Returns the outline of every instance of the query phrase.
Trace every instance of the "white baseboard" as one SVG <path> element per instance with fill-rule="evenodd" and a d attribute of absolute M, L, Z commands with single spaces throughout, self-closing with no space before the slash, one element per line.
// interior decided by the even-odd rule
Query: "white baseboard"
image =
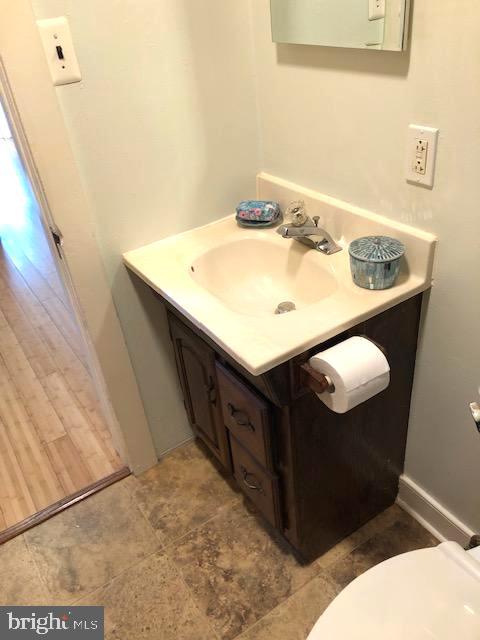
<path fill-rule="evenodd" d="M 400 479 L 399 492 L 397 503 L 440 541 L 451 540 L 456 542 L 465 548 L 469 543 L 471 538 L 475 533 L 408 476 L 402 475 Z"/>

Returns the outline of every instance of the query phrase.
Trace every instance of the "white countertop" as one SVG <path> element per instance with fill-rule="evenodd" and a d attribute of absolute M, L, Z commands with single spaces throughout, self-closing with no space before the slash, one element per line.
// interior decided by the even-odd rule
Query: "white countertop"
<path fill-rule="evenodd" d="M 258 178 L 258 194 L 259 198 L 279 201 L 284 211 L 290 201 L 301 198 L 305 200 L 310 216 L 321 215 L 322 224 L 345 249 L 341 252 L 328 256 L 307 248 L 296 241 L 283 239 L 273 229 L 253 230 L 238 227 L 232 215 L 205 226 L 182 233 L 125 253 L 123 259 L 128 267 L 211 338 L 238 363 L 254 375 L 258 375 L 397 304 L 431 287 L 434 252 L 436 240 L 432 235 L 262 173 Z M 263 312 L 252 314 L 251 305 L 242 310 L 242 291 L 247 293 L 245 275 L 253 282 L 259 270 L 258 262 L 270 265 L 270 256 L 278 262 L 278 255 L 285 255 L 285 260 L 278 264 L 288 269 L 303 269 L 302 273 L 326 274 L 329 283 L 335 283 L 324 298 L 300 306 L 297 311 L 281 315 Z M 359 288 L 352 282 L 349 263 L 348 243 L 359 236 L 381 234 L 396 237 L 406 245 L 406 254 L 399 279 L 393 288 L 382 291 L 371 291 Z M 267 300 L 269 291 L 283 276 L 280 268 L 277 276 L 271 270 L 262 282 Z M 207 251 L 216 258 L 217 273 L 203 267 Z M 221 278 L 224 288 L 220 297 L 214 286 L 209 286 L 209 272 L 216 283 Z M 301 288 L 308 294 L 310 282 L 302 276 Z M 310 286 L 316 286 L 313 278 Z"/>

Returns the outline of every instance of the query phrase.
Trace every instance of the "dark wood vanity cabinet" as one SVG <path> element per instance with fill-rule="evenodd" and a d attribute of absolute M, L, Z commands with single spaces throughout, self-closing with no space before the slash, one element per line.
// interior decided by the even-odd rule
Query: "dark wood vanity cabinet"
<path fill-rule="evenodd" d="M 178 373 L 183 392 L 185 406 L 190 424 L 195 433 L 227 469 L 231 469 L 229 447 L 221 413 L 218 389 L 216 378 L 216 358 L 214 350 L 196 335 L 173 315 L 169 315 L 170 334 L 173 342 Z"/>
<path fill-rule="evenodd" d="M 422 295 L 419 295 L 280 365 L 260 376 L 251 375 L 167 303 L 169 325 L 188 416 L 194 432 L 209 448 L 270 525 L 279 531 L 289 543 L 300 560 L 311 561 L 392 504 L 397 497 L 399 477 L 403 469 Z M 383 347 L 391 366 L 391 383 L 385 391 L 343 415 L 331 412 L 311 390 L 303 386 L 300 365 L 306 363 L 312 355 L 354 335 L 364 335 Z"/>

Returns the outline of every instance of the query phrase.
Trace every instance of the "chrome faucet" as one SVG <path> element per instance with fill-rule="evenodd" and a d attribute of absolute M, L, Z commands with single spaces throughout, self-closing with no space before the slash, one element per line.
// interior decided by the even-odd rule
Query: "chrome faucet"
<path fill-rule="evenodd" d="M 284 238 L 289 239 L 294 239 L 311 248 L 321 252 L 327 255 L 331 255 L 343 249 L 336 243 L 328 232 L 322 228 L 318 226 L 320 219 L 319 215 L 311 218 L 307 215 L 304 202 L 300 201 L 291 203 L 287 210 L 286 214 L 291 216 L 293 221 L 291 224 L 285 224 L 278 227 L 276 231 Z"/>

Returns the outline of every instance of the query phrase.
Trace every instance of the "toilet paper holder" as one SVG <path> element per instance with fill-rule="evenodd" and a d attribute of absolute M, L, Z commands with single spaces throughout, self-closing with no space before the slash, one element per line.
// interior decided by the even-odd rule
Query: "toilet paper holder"
<path fill-rule="evenodd" d="M 335 387 L 328 375 L 323 374 L 317 371 L 307 363 L 300 365 L 300 381 L 301 385 L 307 387 L 316 393 L 319 394 L 326 392 L 331 393 L 335 392 Z"/>
<path fill-rule="evenodd" d="M 317 371 L 306 362 L 300 365 L 300 382 L 302 387 L 306 387 L 318 394 L 321 394 L 326 392 L 331 393 L 335 393 L 335 387 L 332 381 L 328 376 Z M 381 350 L 384 355 L 387 356 L 387 350 L 381 345 L 367 336 L 361 336 L 366 338 Z"/>

